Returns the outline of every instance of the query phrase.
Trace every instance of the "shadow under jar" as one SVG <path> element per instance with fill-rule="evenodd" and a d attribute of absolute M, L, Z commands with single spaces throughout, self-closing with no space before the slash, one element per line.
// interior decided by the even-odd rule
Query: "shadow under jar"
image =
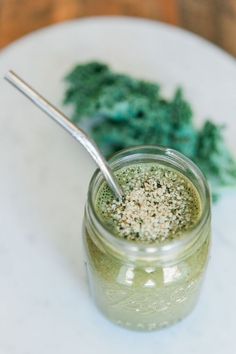
<path fill-rule="evenodd" d="M 136 165 L 149 164 L 156 165 L 174 171 L 180 175 L 194 188 L 199 200 L 199 218 L 189 230 L 183 232 L 179 235 L 163 242 L 156 243 L 138 242 L 119 237 L 107 227 L 100 216 L 96 205 L 97 197 L 102 186 L 105 182 L 100 172 L 96 171 L 90 183 L 84 219 L 84 240 L 87 270 L 91 292 L 97 306 L 105 316 L 115 323 L 134 330 L 150 331 L 168 326 L 182 319 L 192 311 L 197 301 L 208 260 L 211 230 L 211 219 L 209 190 L 205 178 L 197 166 L 181 154 L 173 150 L 152 146 L 142 146 L 124 150 L 112 157 L 109 162 L 112 168 L 116 173 L 123 169 Z"/>

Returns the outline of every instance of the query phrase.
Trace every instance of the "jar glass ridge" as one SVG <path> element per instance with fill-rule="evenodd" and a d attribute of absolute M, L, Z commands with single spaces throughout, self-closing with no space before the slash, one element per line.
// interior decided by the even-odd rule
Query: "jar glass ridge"
<path fill-rule="evenodd" d="M 181 238 L 164 244 L 147 244 L 130 241 L 116 237 L 103 225 L 96 212 L 95 203 L 96 196 L 103 179 L 100 172 L 96 171 L 90 183 L 84 219 L 84 242 L 86 253 L 86 261 L 91 291 L 96 304 L 105 315 L 114 322 L 132 329 L 143 330 L 154 330 L 171 324 L 186 316 L 193 308 L 197 300 L 208 258 L 210 239 L 210 198 L 208 186 L 204 177 L 195 164 L 181 154 L 171 149 L 167 149 L 154 146 L 140 146 L 121 151 L 110 159 L 110 165 L 115 170 L 134 164 L 149 163 L 157 163 L 173 169 L 187 177 L 195 187 L 199 195 L 201 206 L 201 216 L 192 229 L 182 234 Z"/>

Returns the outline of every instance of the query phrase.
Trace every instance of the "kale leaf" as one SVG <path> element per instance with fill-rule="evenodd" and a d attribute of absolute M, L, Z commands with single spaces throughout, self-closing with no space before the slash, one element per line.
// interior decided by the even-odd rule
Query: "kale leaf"
<path fill-rule="evenodd" d="M 121 149 L 135 145 L 152 144 L 170 147 L 179 151 L 191 159 L 202 169 L 211 185 L 215 196 L 220 188 L 227 186 L 236 186 L 236 161 L 226 146 L 223 135 L 222 127 L 208 120 L 201 129 L 197 129 L 194 125 L 193 113 L 190 103 L 186 101 L 180 88 L 176 90 L 173 99 L 169 100 L 164 99 L 160 93 L 160 88 L 158 84 L 136 79 L 129 76 L 115 73 L 105 64 L 98 62 L 89 62 L 89 63 L 77 65 L 66 78 L 68 86 L 65 95 L 64 104 L 73 104 L 73 112 L 72 121 L 76 124 L 81 124 L 85 126 L 87 120 L 87 129 L 99 146 L 106 157 Z"/>

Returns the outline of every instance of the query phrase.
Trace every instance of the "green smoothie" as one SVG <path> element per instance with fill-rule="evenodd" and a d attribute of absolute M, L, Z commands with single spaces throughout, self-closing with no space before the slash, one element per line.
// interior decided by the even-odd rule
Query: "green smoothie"
<path fill-rule="evenodd" d="M 182 256 L 174 255 L 171 260 L 163 262 L 148 255 L 141 259 L 129 257 L 125 252 L 119 252 L 111 248 L 97 236 L 92 227 L 88 227 L 87 216 L 85 216 L 85 226 L 84 239 L 87 253 L 87 266 L 92 294 L 98 307 L 109 319 L 118 324 L 136 330 L 153 330 L 161 328 L 176 322 L 186 316 L 193 308 L 197 300 L 208 257 L 208 253 L 210 233 L 210 222 L 204 229 L 199 237 L 203 240 L 194 244 Z M 181 173 L 162 164 L 153 163 L 138 163 L 123 167 L 116 171 L 116 175 L 124 191 L 124 197 L 122 201 L 116 200 L 105 182 L 101 184 L 97 192 L 94 204 L 97 217 L 108 232 L 118 239 L 128 244 L 151 246 L 159 248 L 170 245 L 176 241 L 183 241 L 190 236 L 192 231 L 202 216 L 202 210 L 201 199 L 197 189 L 189 179 Z"/>

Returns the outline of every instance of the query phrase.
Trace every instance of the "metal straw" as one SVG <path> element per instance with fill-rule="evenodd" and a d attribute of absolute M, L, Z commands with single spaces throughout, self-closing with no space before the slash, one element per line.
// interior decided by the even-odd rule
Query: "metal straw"
<path fill-rule="evenodd" d="M 4 78 L 28 98 L 37 106 L 56 122 L 70 134 L 74 138 L 84 146 L 96 163 L 100 169 L 104 176 L 109 186 L 117 198 L 121 199 L 123 195 L 123 192 L 116 178 L 102 154 L 94 141 L 81 129 L 72 124 L 70 120 L 61 112 L 29 85 L 24 81 L 15 73 L 13 71 L 9 71 Z"/>

